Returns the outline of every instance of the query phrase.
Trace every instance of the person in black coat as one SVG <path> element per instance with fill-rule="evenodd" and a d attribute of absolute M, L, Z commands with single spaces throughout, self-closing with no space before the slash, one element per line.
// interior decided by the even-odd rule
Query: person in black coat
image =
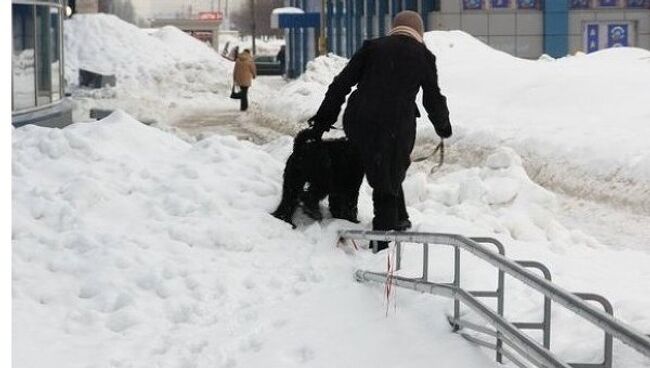
<path fill-rule="evenodd" d="M 366 41 L 331 84 L 317 113 L 310 120 L 313 124 L 313 134 L 319 137 L 335 123 L 345 100 L 354 85 L 358 87 L 350 96 L 342 120 L 345 133 L 360 155 L 368 182 L 373 189 L 373 230 L 406 230 L 411 226 L 405 205 L 402 184 L 410 163 L 410 155 L 414 146 L 416 130 L 416 117 L 421 116 L 414 101 L 419 90 L 423 88 L 423 105 L 440 138 L 450 138 L 452 131 L 446 99 L 441 93 L 438 84 L 435 56 L 428 50 L 423 41 L 423 24 L 418 12 L 404 11 L 397 14 L 393 22 L 393 27 L 388 36 Z M 380 250 L 388 247 L 387 241 L 374 245 Z"/>

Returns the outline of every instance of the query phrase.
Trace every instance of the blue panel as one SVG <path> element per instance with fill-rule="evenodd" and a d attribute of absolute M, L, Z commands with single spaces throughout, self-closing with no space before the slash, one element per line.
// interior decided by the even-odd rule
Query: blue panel
<path fill-rule="evenodd" d="M 564 1 L 547 1 L 544 10 L 544 52 L 553 57 L 564 57 L 568 52 L 568 41 L 569 21 L 568 2 Z"/>
<path fill-rule="evenodd" d="M 309 54 L 308 51 L 308 35 L 309 29 L 304 27 L 301 31 L 302 45 L 301 52 L 302 56 L 301 73 L 302 73 L 306 70 L 306 66 L 308 59 Z"/>
<path fill-rule="evenodd" d="M 385 22 L 385 17 L 388 12 L 388 0 L 379 0 L 378 24 L 379 36 L 381 37 L 386 35 Z"/>
<path fill-rule="evenodd" d="M 517 0 L 518 6 L 518 8 L 523 9 L 540 9 L 541 7 L 541 0 Z M 549 1 L 546 1 L 546 6 L 552 6 L 550 7 L 559 6 L 564 6 L 566 5 L 566 1 L 558 0 L 553 0 Z"/>
<path fill-rule="evenodd" d="M 618 0 L 599 0 L 599 6 L 604 7 L 614 7 L 618 6 Z"/>
<path fill-rule="evenodd" d="M 335 52 L 338 56 L 343 54 L 342 41 L 342 32 L 343 26 L 342 28 L 343 8 L 343 0 L 338 0 L 336 3 L 336 20 L 335 24 L 336 32 L 336 48 Z"/>
<path fill-rule="evenodd" d="M 404 0 L 405 4 L 405 10 L 419 11 L 418 10 L 418 1 L 416 0 Z"/>
<path fill-rule="evenodd" d="M 629 32 L 627 24 L 609 24 L 607 29 L 608 39 L 608 47 L 624 47 L 629 46 Z"/>
<path fill-rule="evenodd" d="M 511 2 L 510 0 L 491 0 L 490 3 L 492 8 L 510 8 Z"/>
<path fill-rule="evenodd" d="M 327 25 L 326 23 L 327 31 L 327 51 L 332 53 L 334 47 L 333 42 L 333 27 L 334 11 L 333 0 L 327 0 L 326 10 L 327 12 Z"/>
<path fill-rule="evenodd" d="M 650 0 L 627 0 L 627 7 L 630 8 L 645 8 L 650 9 Z"/>
<path fill-rule="evenodd" d="M 320 13 L 313 12 L 315 13 L 293 14 L 278 14 L 278 24 L 280 28 L 313 28 L 320 27 Z"/>
<path fill-rule="evenodd" d="M 392 0 L 391 3 L 392 3 L 391 14 L 391 18 L 393 18 L 401 9 L 401 0 Z"/>
<path fill-rule="evenodd" d="M 466 10 L 479 10 L 484 8 L 484 1 L 482 0 L 463 0 L 463 9 Z"/>
<path fill-rule="evenodd" d="M 347 57 L 351 56 L 352 52 L 352 35 L 353 31 L 352 20 L 352 7 L 351 0 L 345 0 L 345 30 L 346 40 L 345 55 L 343 55 Z"/>
<path fill-rule="evenodd" d="M 422 8 L 421 15 L 423 19 L 425 30 L 429 30 L 429 13 L 435 10 L 439 10 L 439 4 L 438 0 L 422 0 Z"/>
<path fill-rule="evenodd" d="M 373 19 L 375 15 L 376 17 L 376 4 L 375 0 L 367 0 L 366 3 L 367 10 L 366 15 L 366 39 L 370 39 L 374 38 L 374 34 Z"/>
<path fill-rule="evenodd" d="M 587 52 L 589 53 L 597 51 L 599 48 L 599 25 L 597 24 L 591 24 L 587 25 Z"/>
<path fill-rule="evenodd" d="M 360 48 L 362 44 L 363 37 L 362 26 L 362 18 L 363 12 L 364 0 L 354 0 L 355 2 L 355 50 Z"/>
<path fill-rule="evenodd" d="M 590 6 L 591 0 L 570 0 L 570 8 L 573 9 L 588 9 Z"/>

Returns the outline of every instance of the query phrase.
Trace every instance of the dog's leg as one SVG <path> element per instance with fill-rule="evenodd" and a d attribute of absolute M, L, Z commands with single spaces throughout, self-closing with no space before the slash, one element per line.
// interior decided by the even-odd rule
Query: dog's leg
<path fill-rule="evenodd" d="M 298 205 L 305 181 L 304 175 L 301 171 L 296 158 L 292 154 L 287 161 L 283 178 L 283 191 L 281 201 L 277 209 L 272 214 L 273 216 L 290 224 L 295 228 L 296 227 L 292 222 L 293 213 Z"/>
<path fill-rule="evenodd" d="M 312 182 L 309 187 L 307 191 L 303 194 L 302 198 L 303 206 L 303 211 L 311 218 L 316 221 L 322 221 L 322 215 L 319 204 L 321 200 L 325 198 L 327 194 L 327 188 L 320 183 Z"/>

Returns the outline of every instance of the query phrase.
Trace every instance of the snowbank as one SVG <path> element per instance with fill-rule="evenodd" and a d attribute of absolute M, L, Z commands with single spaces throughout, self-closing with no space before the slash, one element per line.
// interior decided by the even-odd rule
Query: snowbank
<path fill-rule="evenodd" d="M 374 256 L 363 250 L 351 256 L 334 247 L 338 228 L 368 227 L 372 216 L 370 188 L 364 184 L 360 196 L 360 225 L 326 219 L 322 224 L 305 223 L 296 230 L 267 214 L 279 203 L 283 164 L 292 146 L 289 136 L 261 146 L 218 135 L 190 144 L 159 130 L 141 124 L 119 111 L 98 123 L 76 124 L 60 130 L 27 125 L 13 132 L 13 347 L 15 368 L 39 367 L 45 365 L 73 367 L 102 366 L 218 367 L 295 365 L 372 367 L 401 364 L 408 355 L 410 367 L 426 367 L 434 360 L 444 366 L 473 367 L 493 365 L 493 358 L 450 332 L 444 317 L 452 303 L 419 294 L 398 290 L 397 311 L 386 316 L 381 287 L 355 283 L 351 275 L 355 268 L 383 270 L 386 255 Z M 556 218 L 556 196 L 529 180 L 515 151 L 504 148 L 491 152 L 485 162 L 473 168 L 439 174 L 436 180 L 414 167 L 405 183 L 406 198 L 415 230 L 498 236 L 507 246 L 510 257 L 542 260 L 552 269 L 555 281 L 571 290 L 595 291 L 609 297 L 618 316 L 644 331 L 650 330 L 650 288 L 649 254 L 643 252 L 607 250 L 590 236 L 563 226 Z M 599 358 L 601 335 L 554 308 L 554 352 L 579 361 Z M 509 283 L 507 315 L 517 321 L 539 320 L 542 301 L 514 283 Z M 467 256 L 463 284 L 471 289 L 495 285 L 495 273 Z M 452 272 L 448 249 L 432 251 L 431 279 L 449 280 Z M 632 368 L 647 366 L 647 362 L 617 345 L 616 366 Z M 419 272 L 420 249 L 405 246 L 405 273 Z"/>
<path fill-rule="evenodd" d="M 307 226 L 298 231 L 269 215 L 279 199 L 284 158 L 288 155 L 286 143 L 267 147 L 282 158 L 275 158 L 258 146 L 228 137 L 215 136 L 191 145 L 167 133 L 141 124 L 123 113 L 116 113 L 97 123 L 76 124 L 61 130 L 29 126 L 14 130 L 13 195 L 13 353 L 15 368 L 39 367 L 44 365 L 72 367 L 104 366 L 179 367 L 285 366 L 308 363 L 323 366 L 367 366 L 402 360 L 391 351 L 375 352 L 377 344 L 392 341 L 396 335 L 414 336 L 392 346 L 413 356 L 413 366 L 427 367 L 437 350 L 458 350 L 467 366 L 483 366 L 490 358 L 447 331 L 443 303 L 423 301 L 416 295 L 403 299 L 414 301 L 400 316 L 387 321 L 377 293 L 352 281 L 353 261 L 334 247 L 337 228 L 350 224 L 337 221 Z M 424 319 L 406 310 L 437 311 Z"/>
<path fill-rule="evenodd" d="M 92 15 L 76 15 L 65 22 L 66 76 L 81 114 L 86 114 L 90 107 L 121 108 L 148 120 L 164 120 L 181 105 L 203 105 L 218 104 L 227 98 L 231 76 L 232 63 L 223 58 L 208 46 L 173 27 L 165 27 L 151 34 L 112 15 L 96 14 Z M 76 88 L 79 68 L 117 75 L 117 87 L 99 90 L 88 90 Z"/>
<path fill-rule="evenodd" d="M 650 106 L 647 102 L 647 87 L 650 83 L 650 51 L 631 48 L 610 49 L 587 55 L 581 54 L 556 60 L 545 58 L 535 61 L 519 59 L 491 48 L 462 31 L 432 31 L 425 35 L 426 44 L 436 56 L 441 88 L 448 98 L 455 134 L 450 147 L 452 158 L 462 156 L 473 165 L 485 158 L 484 153 L 505 144 L 512 147 L 523 156 L 529 172 L 535 173 L 535 180 L 555 189 L 577 195 L 627 205 L 646 213 L 650 213 L 650 148 L 645 137 L 650 136 Z M 292 121 L 305 120 L 315 113 L 329 83 L 345 64 L 344 59 L 331 56 L 318 58 L 309 64 L 306 75 L 286 86 L 277 97 L 266 101 L 264 107 L 273 113 Z M 437 139 L 430 123 L 424 118 L 419 121 L 420 140 L 427 142 Z"/>

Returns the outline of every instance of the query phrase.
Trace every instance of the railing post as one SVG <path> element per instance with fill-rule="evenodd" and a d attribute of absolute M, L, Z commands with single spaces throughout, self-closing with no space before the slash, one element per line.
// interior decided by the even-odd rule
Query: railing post
<path fill-rule="evenodd" d="M 505 271 L 498 269 L 497 298 L 497 312 L 499 316 L 504 317 L 504 304 L 505 282 Z M 500 255 L 505 256 L 505 248 L 503 244 L 496 239 L 487 237 L 472 237 L 471 240 L 480 243 L 485 243 L 494 245 Z M 497 332 L 496 337 L 496 360 L 499 364 L 503 362 L 503 356 L 502 352 L 503 344 L 500 333 Z"/>
<path fill-rule="evenodd" d="M 429 255 L 429 247 L 428 243 L 424 243 L 423 246 L 423 265 L 422 280 L 426 282 L 427 280 L 428 282 L 428 275 Z"/>
<path fill-rule="evenodd" d="M 454 245 L 454 278 L 453 282 L 456 293 L 460 288 L 460 249 L 458 245 Z M 460 315 L 460 299 L 454 299 L 454 319 L 456 323 L 454 330 L 457 331 L 459 327 Z"/>
<path fill-rule="evenodd" d="M 396 266 L 395 270 L 398 271 L 401 269 L 401 261 L 402 251 L 401 242 L 397 241 L 396 244 Z"/>

